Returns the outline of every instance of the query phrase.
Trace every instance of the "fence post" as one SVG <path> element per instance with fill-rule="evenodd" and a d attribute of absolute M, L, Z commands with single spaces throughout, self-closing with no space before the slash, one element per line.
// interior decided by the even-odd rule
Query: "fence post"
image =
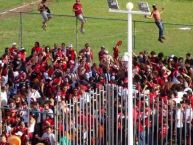
<path fill-rule="evenodd" d="M 78 53 L 78 21 L 76 17 L 76 50 Z"/>
<path fill-rule="evenodd" d="M 136 25 L 135 27 L 136 22 L 137 21 L 133 20 L 133 31 L 134 29 L 133 38 L 133 49 L 135 49 L 135 44 L 136 38 L 135 40 L 136 35 L 135 37 L 136 33 Z"/>
<path fill-rule="evenodd" d="M 22 36 L 23 38 L 22 33 L 23 29 L 22 16 L 22 12 L 18 13 L 20 14 L 20 20 L 19 27 L 20 25 L 19 32 L 19 44 L 20 48 L 22 48 L 22 44 L 23 46 L 22 41 Z"/>

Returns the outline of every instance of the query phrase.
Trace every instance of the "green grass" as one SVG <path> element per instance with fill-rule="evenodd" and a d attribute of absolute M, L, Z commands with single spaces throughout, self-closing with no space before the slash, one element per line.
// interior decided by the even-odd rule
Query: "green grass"
<path fill-rule="evenodd" d="M 40 41 L 42 45 L 49 45 L 52 47 L 54 43 L 60 44 L 60 43 L 64 42 L 67 44 L 72 43 L 76 49 L 76 22 L 74 18 L 68 17 L 64 17 L 54 16 L 49 22 L 47 31 L 42 31 L 41 26 L 41 16 L 39 15 L 23 14 L 22 19 L 23 24 L 22 27 L 23 31 L 22 35 L 23 41 L 23 45 L 29 52 L 35 41 Z M 178 56 L 185 56 L 185 53 L 188 52 L 192 53 L 193 39 L 193 30 L 188 31 L 184 31 L 177 29 L 183 26 L 177 26 L 165 25 L 165 31 L 167 39 L 164 44 L 159 43 L 157 40 L 158 31 L 154 23 L 141 23 L 137 22 L 139 23 L 135 23 L 135 47 L 134 51 L 137 53 L 145 49 L 149 51 L 153 50 L 157 52 L 163 51 L 167 55 L 174 54 Z M 86 42 L 89 42 L 93 50 L 96 57 L 99 50 L 100 46 L 104 45 L 110 52 L 112 52 L 112 48 L 118 40 L 123 40 L 123 44 L 121 48 L 121 53 L 127 50 L 127 21 L 119 21 L 92 19 L 88 18 L 85 27 L 87 32 L 83 35 L 78 32 L 78 40 L 77 49 L 79 50 L 83 47 Z M 162 16 L 164 22 L 171 23 L 193 24 L 193 19 L 192 9 L 193 1 L 156 0 L 148 0 L 150 5 L 156 2 L 160 7 L 164 7 L 165 11 Z M 0 30 L 0 42 L 1 52 L 14 41 L 19 42 L 19 35 L 20 37 L 19 28 L 20 30 L 19 20 L 20 20 L 18 15 L 6 17 L 1 19 Z M 125 14 L 109 13 L 107 7 L 106 0 L 81 0 L 84 8 L 84 12 L 85 16 L 92 17 L 114 18 L 123 19 L 127 20 L 127 16 Z M 60 14 L 73 15 L 72 6 L 75 0 L 53 0 L 50 4 L 50 8 L 54 14 Z M 135 15 L 132 19 L 149 22 L 154 22 L 150 19 L 145 19 L 144 16 Z M 125 5 L 127 2 L 127 0 L 119 0 L 120 5 L 122 9 L 125 9 Z M 137 7 L 136 3 L 140 0 L 132 0 L 135 4 L 135 11 Z M 33 12 L 37 12 L 36 7 L 35 7 Z M 78 22 L 78 29 L 80 25 Z"/>
<path fill-rule="evenodd" d="M 19 6 L 26 3 L 34 1 L 35 0 L 0 0 L 0 12 L 8 9 L 13 8 L 17 6 Z"/>

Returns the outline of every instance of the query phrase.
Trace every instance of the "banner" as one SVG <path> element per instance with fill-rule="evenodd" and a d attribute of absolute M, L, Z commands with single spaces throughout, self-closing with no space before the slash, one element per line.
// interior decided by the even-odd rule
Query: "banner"
<path fill-rule="evenodd" d="M 146 12 L 150 12 L 149 4 L 146 2 L 139 2 L 138 5 L 140 11 Z"/>
<path fill-rule="evenodd" d="M 118 3 L 117 0 L 107 0 L 109 8 L 110 9 L 119 9 Z"/>

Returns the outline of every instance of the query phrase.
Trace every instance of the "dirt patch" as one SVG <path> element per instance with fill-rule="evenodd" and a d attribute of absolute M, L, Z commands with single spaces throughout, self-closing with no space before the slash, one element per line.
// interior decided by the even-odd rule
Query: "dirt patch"
<path fill-rule="evenodd" d="M 38 12 L 37 10 L 38 2 L 39 4 L 41 0 L 34 0 L 33 2 L 25 4 L 26 5 L 23 5 L 7 10 L 0 13 L 0 19 L 10 17 L 8 16 L 19 15 L 20 12 L 30 12 L 34 11 L 34 10 Z M 53 3 L 53 0 L 48 0 L 48 4 L 49 6 L 52 1 Z"/>
<path fill-rule="evenodd" d="M 37 9 L 37 5 L 39 2 L 39 0 L 38 1 L 36 0 L 31 3 L 26 4 L 12 9 L 10 9 L 0 13 L 0 18 L 6 18 L 10 16 L 17 15 L 19 15 L 19 12 L 30 12 L 36 9 Z"/>

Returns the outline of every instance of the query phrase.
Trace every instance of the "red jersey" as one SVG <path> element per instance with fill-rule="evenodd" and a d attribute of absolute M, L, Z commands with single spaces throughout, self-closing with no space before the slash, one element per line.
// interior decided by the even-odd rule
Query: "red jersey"
<path fill-rule="evenodd" d="M 75 60 L 76 58 L 76 52 L 72 49 L 73 50 L 68 50 L 67 56 L 70 62 L 70 60 Z"/>
<path fill-rule="evenodd" d="M 18 51 L 18 57 L 22 60 L 20 61 L 25 61 L 26 59 L 26 53 L 22 51 L 20 51 L 19 53 Z"/>
<path fill-rule="evenodd" d="M 37 54 L 38 54 L 42 52 L 42 48 L 40 47 L 33 47 L 32 50 L 34 52 Z"/>
<path fill-rule="evenodd" d="M 82 5 L 79 3 L 75 3 L 73 6 L 73 10 L 75 10 L 74 13 L 75 11 L 75 16 L 77 16 L 81 14 L 82 14 Z"/>
<path fill-rule="evenodd" d="M 161 139 L 162 138 L 166 138 L 166 137 L 168 133 L 168 127 L 167 126 L 163 126 L 163 127 L 160 132 Z"/>
<path fill-rule="evenodd" d="M 14 53 L 17 53 L 17 48 L 13 47 L 9 48 L 9 52 L 12 56 Z"/>
<path fill-rule="evenodd" d="M 190 99 L 190 101 L 192 109 L 193 109 L 193 96 L 191 96 Z"/>
<path fill-rule="evenodd" d="M 138 130 L 140 133 L 144 131 L 144 128 L 142 124 L 140 123 L 138 123 Z"/>
<path fill-rule="evenodd" d="M 65 62 L 63 62 L 62 66 L 61 64 L 61 69 L 64 71 L 68 70 L 67 69 L 67 63 Z"/>

